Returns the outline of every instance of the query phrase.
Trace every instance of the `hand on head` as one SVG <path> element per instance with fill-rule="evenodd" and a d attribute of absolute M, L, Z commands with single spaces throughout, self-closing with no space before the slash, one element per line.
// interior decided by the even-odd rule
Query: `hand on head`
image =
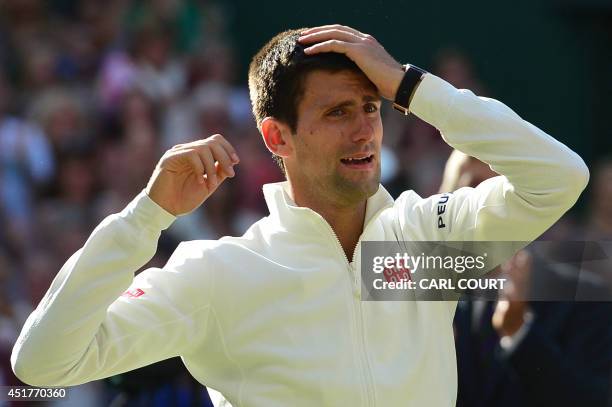
<path fill-rule="evenodd" d="M 323 52 L 334 52 L 344 54 L 356 63 L 357 65 L 378 89 L 382 97 L 393 100 L 404 75 L 403 66 L 393 58 L 375 38 L 350 27 L 339 25 L 325 25 L 303 31 L 298 41 L 305 46 L 310 45 L 303 51 L 307 54 L 315 54 Z"/>

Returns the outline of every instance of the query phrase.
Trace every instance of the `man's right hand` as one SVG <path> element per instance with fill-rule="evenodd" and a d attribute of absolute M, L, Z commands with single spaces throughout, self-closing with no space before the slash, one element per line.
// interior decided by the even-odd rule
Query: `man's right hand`
<path fill-rule="evenodd" d="M 191 212 L 201 205 L 217 188 L 225 179 L 235 175 L 233 166 L 239 162 L 239 158 L 233 146 L 221 135 L 216 134 L 205 139 L 175 146 L 166 152 L 159 161 L 146 187 L 146 193 L 156 203 L 170 213 L 177 216 Z"/>

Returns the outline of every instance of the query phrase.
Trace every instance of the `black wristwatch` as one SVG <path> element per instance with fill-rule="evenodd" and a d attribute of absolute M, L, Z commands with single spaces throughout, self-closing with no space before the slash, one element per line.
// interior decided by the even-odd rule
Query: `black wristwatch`
<path fill-rule="evenodd" d="M 393 105 L 394 108 L 405 115 L 409 115 L 409 106 L 416 89 L 424 77 L 427 73 L 426 71 L 413 65 L 407 64 L 404 67 L 405 74 L 398 88 Z"/>

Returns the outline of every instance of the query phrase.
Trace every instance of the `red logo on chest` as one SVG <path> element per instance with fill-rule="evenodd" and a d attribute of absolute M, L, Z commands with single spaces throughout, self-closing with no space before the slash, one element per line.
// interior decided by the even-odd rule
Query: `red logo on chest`
<path fill-rule="evenodd" d="M 141 289 L 139 288 L 135 289 L 126 291 L 122 294 L 123 297 L 134 298 L 140 297 L 141 296 L 146 293 Z"/>
<path fill-rule="evenodd" d="M 383 273 L 387 282 L 391 282 L 410 281 L 412 280 L 411 275 L 410 268 L 401 266 L 398 268 L 393 267 L 384 269 Z"/>

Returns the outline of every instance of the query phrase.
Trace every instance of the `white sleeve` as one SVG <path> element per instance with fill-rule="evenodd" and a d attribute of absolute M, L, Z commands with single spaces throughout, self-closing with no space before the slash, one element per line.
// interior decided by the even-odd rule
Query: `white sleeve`
<path fill-rule="evenodd" d="M 410 110 L 420 118 L 439 129 L 444 140 L 451 146 L 490 165 L 492 169 L 502 175 L 487 180 L 475 188 L 462 188 L 447 196 L 435 195 L 417 204 L 418 208 L 411 208 L 427 219 L 422 220 L 439 240 L 488 241 L 533 241 L 572 207 L 588 182 L 589 171 L 582 159 L 567 147 L 520 117 L 501 102 L 492 99 L 475 96 L 470 90 L 459 90 L 436 76 L 427 74 L 415 92 Z"/>
<path fill-rule="evenodd" d="M 169 226 L 175 218 L 157 205 L 143 192 L 120 213 L 108 217 L 96 228 L 83 247 L 64 264 L 43 299 L 27 320 L 13 349 L 11 363 L 16 376 L 27 384 L 38 386 L 61 386 L 74 385 L 132 370 L 182 353 L 198 341 L 205 330 L 208 297 L 204 273 L 195 281 L 193 262 L 202 261 L 190 255 L 184 244 L 180 246 L 163 269 L 150 268 L 134 278 L 134 273 L 154 255 L 161 231 Z"/>

